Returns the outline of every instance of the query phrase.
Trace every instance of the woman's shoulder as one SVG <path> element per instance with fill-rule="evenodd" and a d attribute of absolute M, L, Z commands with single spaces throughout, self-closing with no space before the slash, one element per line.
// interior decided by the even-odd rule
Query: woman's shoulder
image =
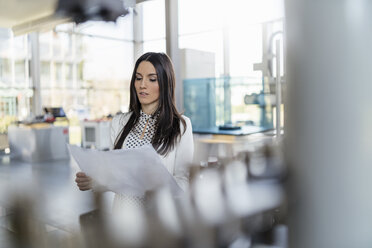
<path fill-rule="evenodd" d="M 184 120 L 186 125 L 186 129 L 188 128 L 192 128 L 191 120 L 186 116 L 185 115 L 181 115 L 181 116 Z M 183 124 L 182 126 L 182 123 L 180 123 L 181 125 L 181 132 L 183 132 L 184 128 L 185 128 Z"/>
<path fill-rule="evenodd" d="M 127 112 L 123 113 L 119 113 L 114 116 L 112 120 L 112 125 L 119 126 L 125 125 L 128 121 L 132 113 L 133 112 Z"/>
<path fill-rule="evenodd" d="M 185 121 L 188 126 L 189 122 L 191 125 L 191 120 L 186 116 L 185 115 L 181 115 L 181 116 Z"/>

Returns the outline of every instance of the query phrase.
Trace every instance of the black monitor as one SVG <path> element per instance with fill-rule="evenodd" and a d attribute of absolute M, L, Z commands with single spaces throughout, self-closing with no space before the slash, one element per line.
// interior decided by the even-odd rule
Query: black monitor
<path fill-rule="evenodd" d="M 45 114 L 46 113 L 50 113 L 48 114 L 54 115 L 52 116 L 56 118 L 59 117 L 66 117 L 66 115 L 62 107 L 44 107 Z"/>

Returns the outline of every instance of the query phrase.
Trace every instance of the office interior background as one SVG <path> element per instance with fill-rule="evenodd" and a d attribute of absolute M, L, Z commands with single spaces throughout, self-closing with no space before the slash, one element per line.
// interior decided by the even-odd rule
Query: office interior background
<path fill-rule="evenodd" d="M 123 17 L 119 17 L 116 24 L 112 22 L 89 21 L 79 25 L 68 23 L 45 27 L 36 34 L 27 33 L 9 37 L 2 37 L 1 48 L 1 112 L 2 118 L 1 127 L 2 133 L 6 133 L 7 127 L 12 121 L 25 119 L 42 113 L 33 113 L 31 103 L 32 97 L 39 97 L 42 107 L 62 107 L 70 121 L 70 140 L 74 145 L 81 142 L 80 121 L 84 119 L 98 119 L 120 111 L 127 112 L 129 100 L 129 83 L 135 59 L 141 54 L 149 51 L 166 52 L 166 26 L 164 1 L 147 1 L 136 6 L 136 14 L 131 13 Z M 254 69 L 254 64 L 260 63 L 264 53 L 268 53 L 264 38 L 283 30 L 283 5 L 278 1 L 272 1 L 276 4 L 271 10 L 267 11 L 263 2 L 258 4 L 240 1 L 226 7 L 223 2 L 207 1 L 197 4 L 191 1 L 180 1 L 178 5 L 179 10 L 178 21 L 178 46 L 183 56 L 179 76 L 180 85 L 184 81 L 183 103 L 178 105 L 193 119 L 200 120 L 197 124 L 201 127 L 206 127 L 215 121 L 217 126 L 226 123 L 252 122 L 256 125 L 274 125 L 271 108 L 266 117 L 261 117 L 262 107 L 243 103 L 245 95 L 259 94 L 264 91 L 262 71 Z M 30 64 L 32 53 L 30 35 L 38 35 L 39 69 L 40 86 L 36 89 L 32 83 Z M 202 120 L 202 113 L 195 113 L 192 104 L 200 104 L 209 108 L 214 116 L 214 120 Z M 216 92 L 201 92 L 197 95 L 193 95 L 198 84 L 213 84 Z M 230 100 L 224 102 L 225 80 L 229 81 Z M 2 148 L 6 148 L 6 138 L 2 136 Z M 212 104 L 216 104 L 216 110 L 212 109 Z M 199 63 L 194 67 L 189 68 L 194 63 Z M 34 89 L 40 92 L 34 95 Z M 214 102 L 207 102 L 212 98 Z M 212 5 L 214 11 L 210 11 Z"/>
<path fill-rule="evenodd" d="M 372 247 L 370 180 L 372 156 L 371 109 L 372 103 L 369 67 L 372 63 L 369 48 L 372 36 L 369 31 L 372 21 L 370 15 L 371 3 L 363 0 L 321 1 L 299 0 L 137 0 L 75 1 L 84 7 L 76 12 L 61 10 L 62 2 L 74 5 L 73 1 L 41 0 L 29 2 L 4 0 L 0 5 L 0 235 L 0 246 L 7 247 L 313 247 Z M 149 215 L 132 209 L 118 218 L 119 224 L 107 217 L 108 225 L 93 210 L 102 208 L 109 209 L 112 195 L 105 193 L 101 198 L 92 192 L 80 192 L 73 181 L 78 166 L 69 156 L 65 143 L 103 151 L 110 149 L 109 131 L 111 118 L 118 113 L 128 111 L 130 80 L 135 61 L 142 53 L 149 52 L 166 52 L 173 62 L 177 79 L 176 102 L 178 110 L 191 118 L 195 151 L 193 165 L 190 169 L 190 193 L 180 204 L 162 191 L 157 192 L 150 202 L 156 211 Z M 55 128 L 46 139 L 36 134 L 41 130 Z M 107 7 L 103 12 L 94 12 L 89 4 Z M 121 8 L 109 8 L 115 2 L 122 2 Z"/>

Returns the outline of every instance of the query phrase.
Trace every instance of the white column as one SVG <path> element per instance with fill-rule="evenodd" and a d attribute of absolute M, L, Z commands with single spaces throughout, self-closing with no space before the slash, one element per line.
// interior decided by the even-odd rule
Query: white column
<path fill-rule="evenodd" d="M 42 113 L 41 88 L 40 90 L 40 62 L 39 41 L 39 34 L 38 32 L 34 32 L 29 35 L 29 36 L 31 44 L 31 55 L 30 70 L 32 82 L 33 91 L 32 106 L 32 111 L 33 115 L 41 115 Z"/>
<path fill-rule="evenodd" d="M 286 0 L 287 62 L 287 83 L 286 122 L 284 136 L 286 162 L 289 166 L 289 247 L 313 248 L 332 247 L 372 247 L 372 242 L 372 96 L 372 79 L 371 75 L 372 61 L 372 53 L 370 48 L 372 43 L 372 2 L 365 0 L 341 0 L 337 1 L 305 0 Z"/>
<path fill-rule="evenodd" d="M 176 90 L 175 88 L 176 106 L 179 112 L 183 112 L 184 108 L 183 99 L 183 84 L 181 76 L 181 68 L 180 55 L 178 41 L 178 0 L 165 0 L 166 29 L 166 51 L 172 60 L 174 67 L 176 79 Z"/>
<path fill-rule="evenodd" d="M 227 123 L 231 123 L 232 120 L 231 115 L 232 115 L 231 110 L 231 94 L 230 73 L 230 40 L 229 31 L 228 27 L 224 27 L 223 30 L 223 44 L 224 74 L 224 118 L 225 124 Z"/>
<path fill-rule="evenodd" d="M 134 49 L 134 55 L 133 53 L 134 62 L 144 53 L 143 46 L 143 4 L 137 4 L 135 8 L 137 14 L 133 14 L 133 29 Z"/>

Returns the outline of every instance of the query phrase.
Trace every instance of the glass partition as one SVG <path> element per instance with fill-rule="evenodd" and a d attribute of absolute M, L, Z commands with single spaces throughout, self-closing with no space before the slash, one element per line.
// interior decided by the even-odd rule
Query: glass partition
<path fill-rule="evenodd" d="M 208 133 L 208 129 L 212 133 L 217 133 L 229 130 L 235 130 L 235 134 L 244 134 L 238 131 L 245 128 L 242 127 L 259 127 L 259 129 L 251 129 L 257 131 L 269 130 L 274 128 L 275 112 L 275 95 L 269 93 L 264 91 L 262 83 L 259 79 L 246 77 L 222 77 L 218 78 L 187 79 L 183 81 L 184 87 L 184 97 L 185 115 L 191 119 L 194 133 Z"/>

